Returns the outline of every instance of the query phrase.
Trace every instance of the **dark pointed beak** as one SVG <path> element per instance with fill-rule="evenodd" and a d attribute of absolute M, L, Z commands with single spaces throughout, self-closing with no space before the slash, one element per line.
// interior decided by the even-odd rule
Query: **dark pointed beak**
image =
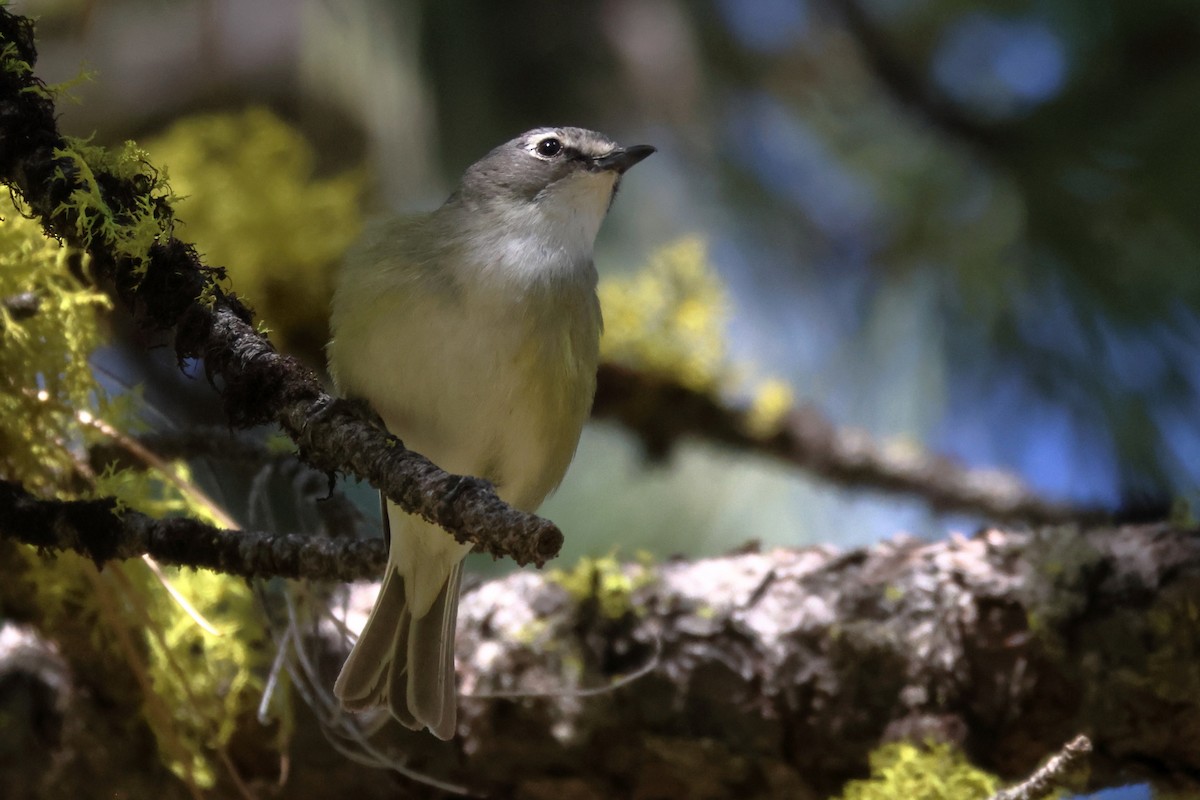
<path fill-rule="evenodd" d="M 655 147 L 647 145 L 638 145 L 630 147 L 618 149 L 607 155 L 596 159 L 593 163 L 594 168 L 601 170 L 611 170 L 621 174 L 656 151 Z"/>

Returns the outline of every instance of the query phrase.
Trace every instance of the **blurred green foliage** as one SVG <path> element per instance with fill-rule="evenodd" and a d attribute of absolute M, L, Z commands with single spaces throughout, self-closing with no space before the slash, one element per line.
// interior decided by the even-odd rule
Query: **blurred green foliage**
<path fill-rule="evenodd" d="M 195 244 L 208 265 L 227 267 L 234 287 L 255 309 L 261 321 L 273 331 L 276 344 L 310 353 L 319 352 L 326 342 L 328 301 L 332 292 L 335 267 L 343 251 L 360 231 L 365 174 L 361 169 L 329 177 L 317 177 L 315 151 L 301 133 L 265 108 L 253 108 L 238 112 L 195 115 L 181 119 L 147 144 L 156 164 L 164 166 L 180 199 L 175 205 L 182 238 Z"/>
<path fill-rule="evenodd" d="M 837 800 L 896 800 L 900 798 L 915 800 L 974 800 L 991 796 L 1000 786 L 996 777 L 972 767 L 961 752 L 949 744 L 931 743 L 921 747 L 904 741 L 884 745 L 870 756 L 871 778 L 849 782 Z"/>
<path fill-rule="evenodd" d="M 107 399 L 95 382 L 87 358 L 105 339 L 100 312 L 110 307 L 109 298 L 76 278 L 75 271 L 81 268 L 83 256 L 44 236 L 38 223 L 26 217 L 27 209 L 4 202 L 9 207 L 0 213 L 0 367 L 0 475 L 19 480 L 33 492 L 68 494 L 80 481 L 79 449 L 90 434 L 75 418 L 76 410 L 103 411 Z M 12 303 L 24 296 L 33 313 L 16 315 Z"/>
<path fill-rule="evenodd" d="M 169 593 L 156 573 L 143 563 L 107 564 L 103 574 L 88 559 L 65 552 L 49 560 L 31 548 L 17 547 L 5 585 L 21 597 L 0 590 L 0 615 L 15 607 L 36 609 L 38 627 L 54 639 L 72 643 L 63 649 L 79 673 L 105 683 L 105 691 L 116 697 L 123 682 L 135 696 L 123 698 L 155 734 L 166 764 L 188 783 L 211 787 L 217 781 L 217 756 L 252 716 L 261 696 L 263 678 L 271 656 L 250 587 L 242 580 L 209 572 L 169 570 L 166 579 L 197 611 L 186 608 Z M 182 464 L 140 469 L 105 467 L 96 472 L 89 459 L 89 447 L 142 428 L 137 392 L 113 397 L 96 381 L 89 359 L 108 337 L 103 314 L 111 305 L 106 296 L 82 281 L 84 256 L 45 236 L 23 207 L 11 204 L 0 217 L 0 462 L 0 477 L 18 481 L 35 494 L 61 498 L 116 497 L 122 506 L 154 515 L 187 514 L 215 521 L 214 512 L 186 490 L 191 478 Z M 90 175 L 89 159 L 142 161 L 135 148 L 113 157 L 87 145 L 70 153 L 85 175 Z M 101 226 L 131 250 L 147 240 L 119 224 Z M 86 192 L 72 199 L 100 214 L 107 213 Z M 197 624 L 196 612 L 217 628 L 212 634 Z M 274 733 L 279 747 L 289 727 L 284 723 Z"/>

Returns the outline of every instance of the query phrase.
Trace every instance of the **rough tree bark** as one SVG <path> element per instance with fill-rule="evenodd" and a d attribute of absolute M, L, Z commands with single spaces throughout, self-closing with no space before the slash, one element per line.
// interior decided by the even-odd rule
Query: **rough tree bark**
<path fill-rule="evenodd" d="M 868 753 L 890 739 L 931 737 L 959 744 L 977 765 L 1015 782 L 1076 734 L 1087 733 L 1094 743 L 1089 784 L 1096 787 L 1139 781 L 1188 792 L 1200 792 L 1200 540 L 1194 531 L 1153 525 L 1080 532 L 1071 527 L 1019 533 L 994 530 L 932 544 L 902 537 L 865 550 L 779 550 L 649 567 L 632 565 L 594 578 L 598 593 L 579 598 L 540 574 L 523 572 L 472 589 L 462 599 L 458 655 L 462 708 L 461 737 L 446 744 L 390 726 L 382 732 L 409 766 L 496 797 L 557 798 L 828 797 L 849 778 L 865 775 Z M 605 684 L 652 661 L 653 670 L 611 691 L 586 696 L 482 697 L 491 693 L 544 693 Z M 313 764 L 326 779 L 343 780 L 335 765 L 296 754 L 294 779 L 299 787 L 314 779 Z M 346 775 L 346 785 L 388 785 L 391 781 Z M 404 783 L 414 797 L 440 793 Z"/>
<path fill-rule="evenodd" d="M 1066 526 L 1030 532 L 990 531 L 931 544 L 903 537 L 862 550 L 781 550 L 651 566 L 629 565 L 566 580 L 526 571 L 470 589 L 462 599 L 458 648 L 462 712 L 459 738 L 446 744 L 386 723 L 375 743 L 410 768 L 491 797 L 558 798 L 760 797 L 823 798 L 835 793 L 847 778 L 865 775 L 868 754 L 886 740 L 932 738 L 955 742 L 979 765 L 1011 781 L 1029 774 L 1041 759 L 1081 732 L 1093 740 L 1089 784 L 1097 787 L 1138 780 L 1188 793 L 1200 791 L 1200 540 L 1195 530 L 1145 526 L 1081 531 Z M 71 752 L 89 753 L 88 732 L 70 722 L 104 715 L 87 693 L 72 692 L 68 667 L 59 665 L 54 680 L 42 680 L 0 651 L 0 675 L 45 686 L 20 696 L 49 697 L 26 719 L 10 714 L 15 730 L 27 727 L 41 757 L 6 767 L 6 780 L 20 782 L 20 768 L 38 769 L 27 785 L 74 786 L 69 768 L 56 778 L 44 765 L 74 763 L 63 739 L 37 737 L 69 725 Z M 339 756 L 307 713 L 303 713 L 289 754 L 290 772 L 269 794 L 298 800 L 326 796 L 331 785 L 359 798 L 441 796 L 442 792 Z M 247 739 L 234 747 L 238 760 L 266 786 L 278 780 L 258 743 Z M 312 687 L 326 695 L 344 653 L 343 642 L 316 640 L 323 672 Z M 147 743 L 106 740 L 93 744 L 112 763 L 133 763 L 120 750 Z M 353 594 L 352 611 L 365 615 L 374 591 L 365 585 Z M 575 691 L 605 686 L 642 669 L 641 676 L 599 693 Z M 131 777 L 123 770 L 113 774 L 114 790 Z"/>

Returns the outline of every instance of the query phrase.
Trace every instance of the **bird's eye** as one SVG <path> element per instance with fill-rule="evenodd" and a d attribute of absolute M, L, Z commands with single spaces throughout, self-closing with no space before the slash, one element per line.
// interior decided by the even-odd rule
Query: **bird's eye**
<path fill-rule="evenodd" d="M 541 140 L 536 146 L 536 151 L 540 156 L 549 158 L 557 155 L 562 151 L 563 147 L 562 143 L 556 138 L 551 137 Z"/>

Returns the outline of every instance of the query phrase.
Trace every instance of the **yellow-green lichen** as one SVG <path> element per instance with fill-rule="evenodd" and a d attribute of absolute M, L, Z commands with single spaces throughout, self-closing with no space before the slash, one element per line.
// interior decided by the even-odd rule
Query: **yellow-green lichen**
<path fill-rule="evenodd" d="M 519 643 L 527 646 L 537 644 L 541 644 L 541 649 L 546 650 L 554 649 L 556 643 L 548 639 L 546 635 L 549 629 L 547 622 L 543 619 L 535 618 L 513 630 L 511 634 L 514 640 Z"/>
<path fill-rule="evenodd" d="M 366 174 L 359 170 L 327 178 L 315 178 L 315 151 L 299 132 L 266 109 L 254 108 L 236 113 L 203 114 L 182 119 L 146 146 L 170 171 L 172 185 L 182 197 L 175 205 L 183 238 L 193 241 L 209 265 L 226 267 L 233 284 L 285 343 L 299 336 L 324 338 L 310 332 L 324 330 L 336 263 L 359 230 Z"/>
<path fill-rule="evenodd" d="M 187 783 L 206 788 L 215 785 L 220 761 L 217 754 L 226 747 L 238 727 L 253 717 L 271 652 L 250 587 L 243 581 L 203 570 L 163 570 L 171 585 L 217 633 L 210 633 L 168 592 L 153 571 L 140 561 L 107 564 L 101 573 L 88 559 L 66 552 L 49 561 L 30 548 L 21 548 L 24 564 L 22 585 L 35 595 L 23 599 L 38 608 L 40 627 L 57 640 L 72 663 L 109 692 L 120 692 L 119 686 L 134 687 L 140 698 L 121 698 L 117 702 L 137 708 L 157 739 L 162 762 Z M 280 748 L 290 726 L 285 724 L 274 733 Z"/>
<path fill-rule="evenodd" d="M 920 746 L 907 742 L 896 742 L 882 746 L 870 756 L 871 775 L 868 779 L 848 782 L 839 800 L 981 800 L 990 796 L 998 789 L 999 782 L 997 778 L 972 766 L 960 751 L 948 744 L 932 743 Z"/>
<path fill-rule="evenodd" d="M 146 152 L 129 140 L 119 150 L 108 150 L 83 140 L 65 137 L 66 147 L 55 149 L 54 157 L 71 161 L 75 186 L 68 198 L 54 210 L 55 214 L 74 213 L 76 233 L 88 247 L 100 246 L 118 258 L 130 261 L 134 278 L 143 276 L 149 263 L 150 248 L 156 243 L 170 239 L 174 223 L 160 202 L 174 200 L 164 175 L 150 166 Z M 123 181 L 131 181 L 140 187 L 133 208 L 118 211 L 112 207 L 102 191 L 96 176 L 98 172 L 105 172 Z M 55 171 L 55 180 L 68 181 L 66 170 L 60 166 Z"/>
<path fill-rule="evenodd" d="M 0 70 L 10 74 L 19 79 L 25 78 L 33 72 L 32 65 L 27 61 L 21 58 L 19 54 L 19 49 L 14 42 L 6 42 L 0 48 Z M 23 92 L 32 92 L 44 96 L 48 96 L 47 89 L 36 83 L 21 90 Z"/>
<path fill-rule="evenodd" d="M 606 325 L 601 347 L 605 358 L 674 377 L 686 386 L 702 391 L 712 390 L 725 375 L 726 361 L 724 330 L 728 314 L 728 303 L 723 285 L 708 260 L 704 243 L 699 238 L 688 237 L 660 249 L 645 268 L 631 275 L 603 280 L 599 290 Z"/>
<path fill-rule="evenodd" d="M 160 741 L 169 736 L 184 741 L 186 757 L 167 764 L 179 775 L 192 774 L 200 786 L 211 786 L 216 780 L 216 753 L 226 748 L 238 727 L 252 718 L 263 691 L 263 678 L 269 667 L 272 651 L 251 587 L 245 581 L 204 570 L 170 570 L 166 576 L 173 586 L 220 635 L 208 632 L 156 583 L 146 584 L 146 597 L 153 633 L 149 637 L 149 673 L 156 696 L 172 712 L 169 732 L 152 725 Z M 287 730 L 278 731 L 280 747 Z"/>
<path fill-rule="evenodd" d="M 750 434 L 759 438 L 766 438 L 776 434 L 794 405 L 794 394 L 788 383 L 773 377 L 760 383 L 753 394 L 751 405 L 746 416 L 745 425 Z"/>
<path fill-rule="evenodd" d="M 597 558 L 582 558 L 569 570 L 548 570 L 546 578 L 561 586 L 579 603 L 594 599 L 603 617 L 617 619 L 628 613 L 637 613 L 638 609 L 633 605 L 632 596 L 639 589 L 651 584 L 655 579 L 655 571 L 644 559 L 638 564 L 622 564 L 613 555 Z"/>
<path fill-rule="evenodd" d="M 20 597 L 0 588 L 0 608 L 19 608 L 56 642 L 77 673 L 108 693 L 108 701 L 139 712 L 158 739 L 163 760 L 183 779 L 199 787 L 214 783 L 220 750 L 228 743 L 236 726 L 252 719 L 270 652 L 249 587 L 240 579 L 199 571 L 168 573 L 170 582 L 222 635 L 208 634 L 167 591 L 148 565 L 138 561 L 107 564 L 101 573 L 91 561 L 67 552 L 50 559 L 29 548 L 12 548 L 14 563 L 4 587 L 20 586 Z M 126 432 L 137 428 L 135 393 L 111 398 L 96 381 L 88 359 L 105 340 L 101 323 L 110 301 L 74 276 L 82 255 L 45 236 L 23 207 L 10 206 L 0 213 L 0 478 L 18 481 L 36 495 L 66 499 L 116 495 L 120 506 L 156 515 L 183 514 L 213 519 L 210 511 L 179 488 L 190 479 L 185 468 L 173 464 L 170 476 L 152 470 L 94 470 L 89 459 L 89 445 L 110 442 L 110 431 Z"/>
<path fill-rule="evenodd" d="M 192 480 L 190 467 L 183 461 L 175 461 L 165 464 L 164 469 L 171 471 L 167 475 L 158 469 L 115 469 L 110 465 L 96 475 L 90 494 L 96 497 L 111 497 L 117 499 L 120 508 L 135 508 L 142 513 L 161 518 L 171 516 L 190 516 L 217 527 L 225 527 L 226 520 L 207 505 L 195 502 L 178 488 L 182 485 L 189 485 Z"/>
<path fill-rule="evenodd" d="M 104 295 L 81 283 L 70 271 L 70 260 L 80 255 L 44 235 L 39 225 L 25 216 L 28 211 L 3 198 L 4 210 L 0 211 L 0 476 L 21 482 L 27 489 L 42 494 L 63 494 L 86 470 L 82 447 L 90 439 L 73 414 L 83 408 L 98 414 L 106 409 L 106 399 L 94 379 L 87 359 L 103 340 L 99 319 L 110 303 Z M 24 312 L 16 311 L 19 298 L 27 301 Z"/>
<path fill-rule="evenodd" d="M 1192 491 L 1176 497 L 1172 502 L 1168 519 L 1169 524 L 1178 528 L 1195 528 L 1199 522 L 1196 511 L 1196 503 L 1200 493 Z"/>
<path fill-rule="evenodd" d="M 705 242 L 697 237 L 686 237 L 659 249 L 644 268 L 630 275 L 604 279 L 598 287 L 605 320 L 605 332 L 601 344 L 603 358 L 673 379 L 692 390 L 712 394 L 728 389 L 732 383 L 741 382 L 751 370 L 730 362 L 724 345 L 730 306 L 723 283 L 708 259 Z M 777 433 L 795 403 L 791 386 L 777 378 L 766 378 L 749 386 L 750 404 L 743 417 L 743 425 L 751 436 L 765 438 Z"/>

